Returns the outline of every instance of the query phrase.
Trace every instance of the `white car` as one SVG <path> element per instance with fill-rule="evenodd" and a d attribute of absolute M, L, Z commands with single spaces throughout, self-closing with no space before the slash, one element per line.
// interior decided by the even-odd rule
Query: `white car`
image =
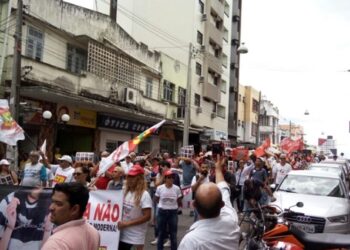
<path fill-rule="evenodd" d="M 348 182 L 346 170 L 344 169 L 342 165 L 330 163 L 326 163 L 322 162 L 320 163 L 313 163 L 309 165 L 307 169 L 310 170 L 328 171 L 329 172 L 336 173 L 342 177 L 344 183 L 346 183 Z"/>
<path fill-rule="evenodd" d="M 304 206 L 300 208 L 295 206 L 291 209 L 296 212 L 304 213 L 304 215 L 292 214 L 286 220 L 294 224 L 299 228 L 310 233 L 321 233 L 325 232 L 340 233 L 350 233 L 350 205 L 349 194 L 342 179 L 339 174 L 324 171 L 302 170 L 290 171 L 276 190 L 274 194 L 276 201 L 272 203 L 283 209 L 289 208 L 299 202 L 303 202 Z"/>

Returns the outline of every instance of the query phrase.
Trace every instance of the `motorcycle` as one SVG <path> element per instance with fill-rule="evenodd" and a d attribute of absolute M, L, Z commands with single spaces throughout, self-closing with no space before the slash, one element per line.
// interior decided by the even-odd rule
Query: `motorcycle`
<path fill-rule="evenodd" d="M 334 233 L 317 233 L 313 234 L 305 232 L 286 220 L 289 216 L 293 215 L 304 216 L 304 213 L 295 212 L 290 209 L 293 207 L 303 207 L 303 202 L 298 202 L 297 204 L 283 211 L 275 205 L 260 206 L 258 203 L 257 208 L 250 209 L 246 211 L 239 224 L 243 230 L 241 239 L 239 249 L 250 250 L 304 250 L 302 249 L 319 250 L 342 249 L 350 248 L 350 239 L 349 235 Z"/>

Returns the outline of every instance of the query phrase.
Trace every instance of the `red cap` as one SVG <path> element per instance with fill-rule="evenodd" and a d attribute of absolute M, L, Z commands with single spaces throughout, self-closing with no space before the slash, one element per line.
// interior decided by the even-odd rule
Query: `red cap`
<path fill-rule="evenodd" d="M 165 170 L 164 176 L 169 176 L 173 175 L 173 172 L 171 170 L 167 170 L 166 172 Z"/>
<path fill-rule="evenodd" d="M 131 176 L 135 176 L 139 175 L 144 174 L 145 171 L 144 170 L 141 166 L 137 164 L 138 165 L 134 165 L 128 172 L 128 175 Z"/>

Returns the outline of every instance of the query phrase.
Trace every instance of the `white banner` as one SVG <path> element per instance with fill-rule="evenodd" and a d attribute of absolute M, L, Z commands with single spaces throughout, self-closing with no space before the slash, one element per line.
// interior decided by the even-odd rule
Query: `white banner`
<path fill-rule="evenodd" d="M 118 249 L 120 233 L 117 226 L 118 223 L 121 219 L 122 215 L 123 199 L 123 195 L 122 191 L 100 190 L 95 191 L 90 191 L 90 198 L 84 216 L 92 226 L 93 226 L 99 231 L 101 238 L 100 246 L 99 250 L 116 250 Z"/>

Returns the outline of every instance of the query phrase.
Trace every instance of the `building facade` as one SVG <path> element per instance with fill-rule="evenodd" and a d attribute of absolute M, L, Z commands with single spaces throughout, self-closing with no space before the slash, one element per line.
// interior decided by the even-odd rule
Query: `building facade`
<path fill-rule="evenodd" d="M 136 40 L 146 44 L 150 48 L 156 48 L 182 63 L 188 66 L 190 61 L 191 72 L 190 107 L 191 114 L 190 141 L 196 130 L 202 144 L 228 137 L 228 124 L 230 117 L 229 112 L 232 108 L 229 103 L 230 92 L 231 56 L 231 36 L 233 22 L 232 15 L 239 13 L 232 10 L 238 6 L 237 1 L 230 2 L 223 0 L 206 0 L 190 1 L 182 0 L 178 1 L 168 0 L 159 1 L 145 0 L 118 0 L 117 23 L 133 36 Z M 96 1 L 98 10 L 105 13 L 110 9 L 106 1 Z M 188 51 L 190 42 L 192 50 Z M 189 53 L 192 57 L 189 61 Z"/>
<path fill-rule="evenodd" d="M 76 151 L 93 151 L 97 153 L 106 149 L 111 151 L 123 142 L 130 139 L 162 119 L 169 118 L 164 127 L 173 133 L 161 131 L 147 140 L 139 146 L 138 152 L 160 149 L 160 138 L 169 138 L 176 142 L 176 134 L 176 129 L 181 130 L 178 120 L 169 115 L 169 104 L 163 100 L 164 89 L 161 84 L 168 76 L 162 71 L 161 54 L 136 41 L 107 15 L 57 0 L 45 0 L 27 1 L 22 2 L 28 6 L 24 14 L 25 19 L 22 29 L 22 41 L 20 103 L 20 123 L 31 139 L 20 143 L 20 149 L 25 152 L 47 140 L 49 156 L 51 156 L 55 148 L 60 148 L 62 153 L 72 154 Z M 1 72 L 1 87 L 4 97 L 8 99 L 10 92 L 14 41 L 13 37 L 15 25 L 8 25 L 5 30 L 2 40 L 7 41 L 1 46 L 3 65 Z M 1 12 L 8 20 L 15 19 L 16 2 L 12 1 L 10 6 L 2 5 Z M 42 115 L 44 111 L 51 111 L 52 119 L 45 120 Z M 70 116 L 69 122 L 63 122 L 61 118 L 64 113 Z M 178 106 L 178 100 L 174 98 L 174 103 Z M 186 67 L 180 65 L 183 71 Z M 181 85 L 183 80 L 178 80 Z"/>
<path fill-rule="evenodd" d="M 260 137 L 259 141 L 262 142 L 266 139 L 269 138 L 271 142 L 271 143 L 275 144 L 279 143 L 279 135 L 278 131 L 279 117 L 279 112 L 278 107 L 274 106 L 272 102 L 263 97 L 261 100 L 260 107 L 259 128 L 259 137 Z"/>

